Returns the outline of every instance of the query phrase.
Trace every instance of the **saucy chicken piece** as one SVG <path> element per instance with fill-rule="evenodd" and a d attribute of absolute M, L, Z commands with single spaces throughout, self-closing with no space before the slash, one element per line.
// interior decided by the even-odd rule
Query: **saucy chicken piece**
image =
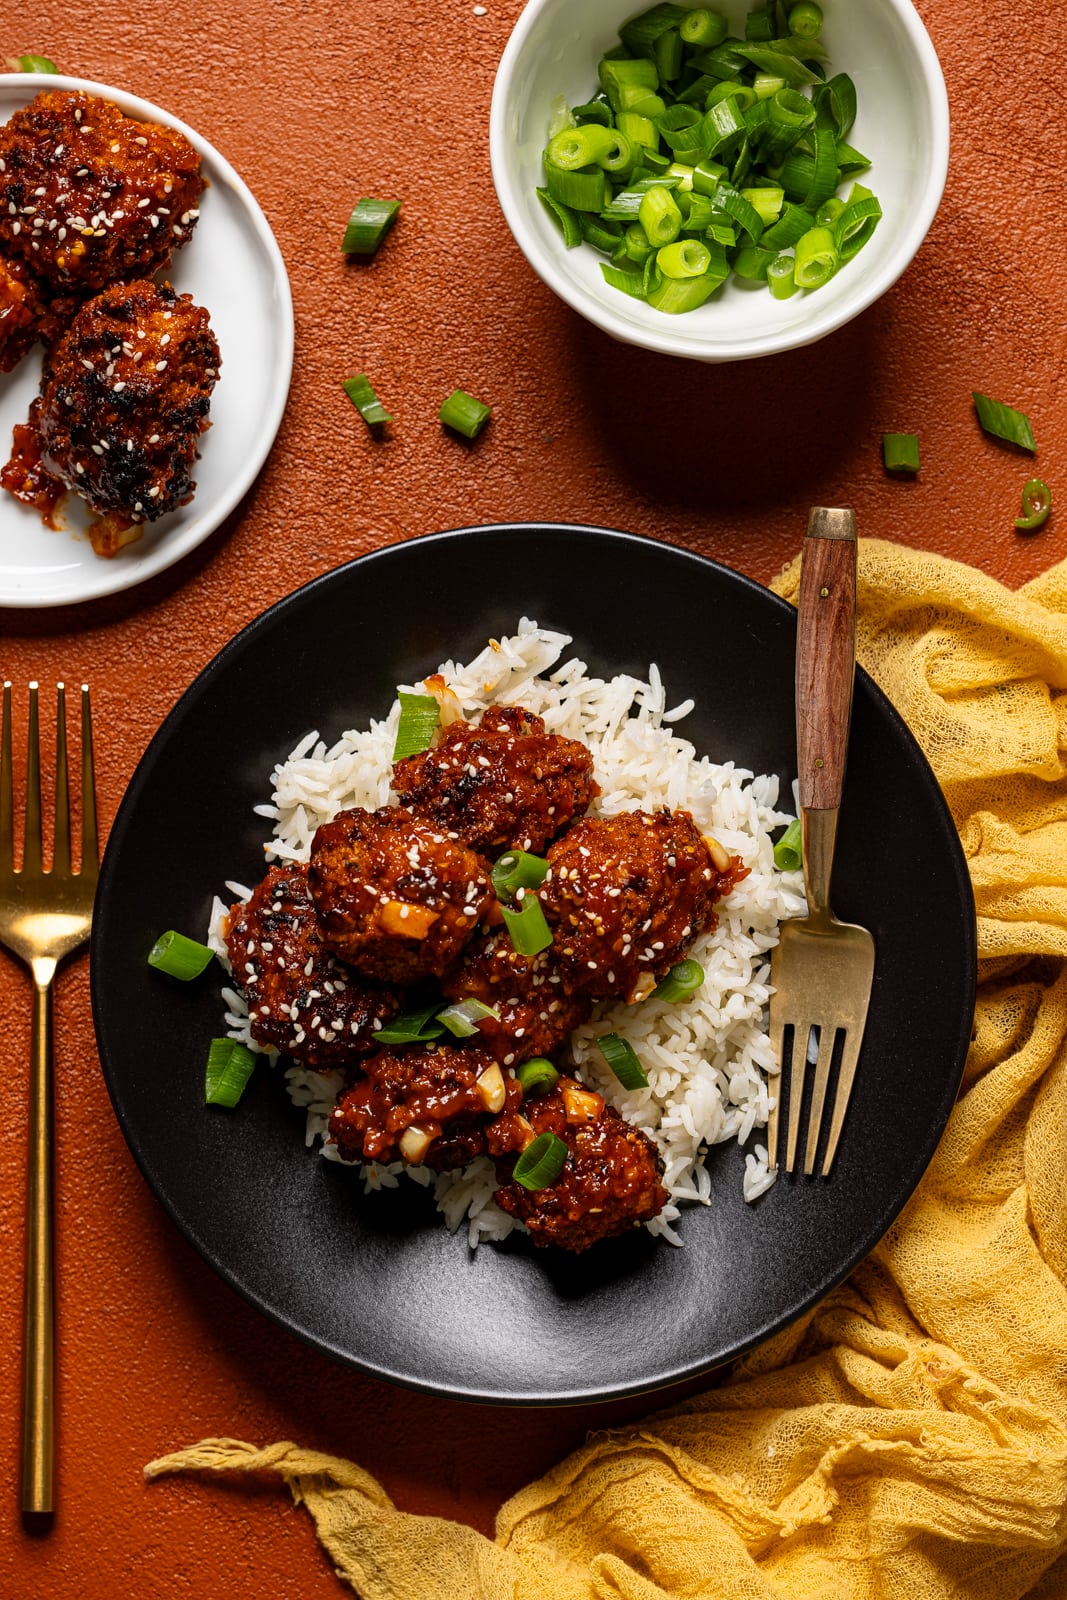
<path fill-rule="evenodd" d="M 599 790 L 592 776 L 592 754 L 583 743 L 547 733 L 543 719 L 521 708 L 494 705 L 486 709 L 477 725 L 459 721 L 450 724 L 435 747 L 396 762 L 393 769 L 393 784 L 404 805 L 491 858 L 512 847 L 538 854 L 575 816 L 582 815 Z"/>
<path fill-rule="evenodd" d="M 430 1043 L 396 1051 L 381 1049 L 363 1064 L 363 1076 L 340 1094 L 330 1119 L 330 1134 L 344 1160 L 426 1164 L 441 1172 L 461 1167 L 486 1150 L 485 1129 L 492 1117 L 518 1108 L 522 1095 L 516 1080 L 503 1072 L 491 1053 L 480 1049 Z"/>
<path fill-rule="evenodd" d="M 342 1066 L 374 1049 L 376 1031 L 400 1009 L 397 994 L 347 970 L 323 942 L 307 886 L 307 868 L 301 863 L 273 866 L 247 902 L 235 905 L 230 912 L 226 941 L 235 981 L 248 1000 L 252 1037 L 262 1045 L 274 1048 L 320 1071 Z"/>
<path fill-rule="evenodd" d="M 516 952 L 506 931 L 493 929 L 479 933 L 463 953 L 459 965 L 441 982 L 444 994 L 453 1003 L 472 997 L 497 1010 L 500 1018 L 478 1018 L 479 1041 L 509 1067 L 534 1056 L 550 1055 L 563 1044 L 570 1032 L 588 1019 L 593 1003 L 586 995 L 569 995 L 565 991 L 550 948 L 531 958 Z"/>
<path fill-rule="evenodd" d="M 655 1142 L 576 1081 L 563 1077 L 549 1094 L 525 1101 L 519 1113 L 505 1113 L 489 1130 L 488 1145 L 502 1183 L 493 1196 L 503 1210 L 525 1224 L 537 1246 L 553 1245 L 577 1253 L 601 1241 L 623 1233 L 657 1216 L 669 1197 L 661 1182 L 664 1166 Z M 550 1131 L 567 1144 L 567 1159 L 559 1178 L 544 1188 L 533 1192 L 511 1178 L 517 1155 L 533 1138 Z"/>
<path fill-rule="evenodd" d="M 538 894 L 553 932 L 553 955 L 567 991 L 599 998 L 642 999 L 682 956 L 694 937 L 715 925 L 714 903 L 737 876 L 719 874 L 703 837 L 688 813 L 662 810 L 652 813 L 634 811 L 610 817 L 580 819 L 548 851 L 551 870 Z"/>
<path fill-rule="evenodd" d="M 130 118 L 112 103 L 81 91 L 45 90 L 0 128 L 0 247 L 8 258 L 25 260 L 35 274 L 59 290 L 87 294 L 120 280 L 147 276 L 169 264 L 173 250 L 188 239 L 196 225 L 199 199 L 204 187 L 198 152 L 180 131 Z"/>
<path fill-rule="evenodd" d="M 309 886 L 324 937 L 337 954 L 363 972 L 387 982 L 411 984 L 427 976 L 441 976 L 455 963 L 493 899 L 486 864 L 472 851 L 428 822 L 397 807 L 384 807 L 372 812 L 359 808 L 343 811 L 317 830 L 311 848 Z"/>
<path fill-rule="evenodd" d="M 209 425 L 210 396 L 218 376 L 220 354 L 205 311 L 170 287 L 144 281 L 112 287 L 86 303 L 44 359 L 38 420 L 44 466 L 55 477 L 82 496 L 97 513 L 134 527 L 154 520 L 190 500 L 196 487 L 192 475 L 200 435 Z"/>
<path fill-rule="evenodd" d="M 34 344 L 39 334 L 41 320 L 44 314 L 44 303 L 39 284 L 24 263 L 18 260 L 9 260 L 0 255 L 0 373 L 11 371 Z"/>

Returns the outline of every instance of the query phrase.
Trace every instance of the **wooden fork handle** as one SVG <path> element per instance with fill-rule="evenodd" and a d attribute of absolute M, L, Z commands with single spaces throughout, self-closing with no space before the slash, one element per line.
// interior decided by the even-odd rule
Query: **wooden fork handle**
<path fill-rule="evenodd" d="M 798 622 L 796 688 L 797 749 L 800 802 L 802 809 L 837 810 L 841 800 L 853 691 L 855 655 L 856 553 L 855 519 L 852 510 L 817 507 L 810 512 L 807 533 L 803 543 Z"/>

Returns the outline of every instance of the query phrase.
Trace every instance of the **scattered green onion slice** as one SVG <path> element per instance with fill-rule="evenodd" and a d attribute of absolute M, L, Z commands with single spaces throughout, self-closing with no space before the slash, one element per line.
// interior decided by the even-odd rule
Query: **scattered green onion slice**
<path fill-rule="evenodd" d="M 690 1000 L 703 984 L 705 975 L 703 969 L 698 962 L 690 958 L 674 965 L 653 991 L 653 997 L 670 1004 L 677 1004 Z"/>
<path fill-rule="evenodd" d="M 214 953 L 210 948 L 174 930 L 169 930 L 161 935 L 154 943 L 147 957 L 148 964 L 170 976 L 183 981 L 188 981 L 200 975 L 211 961 Z"/>
<path fill-rule="evenodd" d="M 26 53 L 10 59 L 6 62 L 13 70 L 25 73 L 48 74 L 56 74 L 58 70 L 54 62 L 45 56 L 31 53 Z"/>
<path fill-rule="evenodd" d="M 256 1055 L 240 1042 L 230 1038 L 215 1038 L 210 1043 L 205 1068 L 205 1103 L 233 1108 L 241 1098 L 256 1063 Z"/>
<path fill-rule="evenodd" d="M 1024 531 L 1032 531 L 1042 526 L 1047 520 L 1051 510 L 1051 490 L 1044 480 L 1032 477 L 1025 485 L 1022 492 L 1023 515 L 1014 519 L 1014 524 L 1017 529 Z"/>
<path fill-rule="evenodd" d="M 920 465 L 919 441 L 917 434 L 887 433 L 883 435 L 883 457 L 886 470 L 913 473 L 918 472 Z"/>
<path fill-rule="evenodd" d="M 552 944 L 552 934 L 537 896 L 532 892 L 524 892 L 521 900 L 515 908 L 501 905 L 500 909 L 512 944 L 517 953 L 531 957 Z"/>
<path fill-rule="evenodd" d="M 1004 440 L 1032 453 L 1036 452 L 1036 444 L 1030 422 L 1027 416 L 1010 406 L 993 400 L 977 391 L 972 393 L 979 421 L 984 431 L 993 436 Z"/>
<path fill-rule="evenodd" d="M 430 747 L 439 724 L 440 710 L 439 704 L 435 697 L 399 692 L 400 714 L 392 758 L 394 763 L 414 754 L 421 753 Z"/>
<path fill-rule="evenodd" d="M 536 1191 L 546 1188 L 560 1176 L 567 1160 L 568 1148 L 564 1141 L 549 1130 L 534 1139 L 519 1156 L 512 1174 L 514 1180 L 529 1190 Z"/>
<path fill-rule="evenodd" d="M 504 899 L 511 899 L 519 889 L 537 889 L 549 872 L 549 862 L 543 858 L 520 850 L 512 850 L 499 857 L 492 869 L 491 876 L 494 890 L 498 897 Z"/>
<path fill-rule="evenodd" d="M 429 1041 L 441 1037 L 445 1031 L 444 1027 L 437 1019 L 439 1000 L 418 1010 L 399 1014 L 374 1033 L 375 1044 L 394 1045 Z"/>
<path fill-rule="evenodd" d="M 361 198 L 351 213 L 343 238 L 341 247 L 343 254 L 373 255 L 394 223 L 400 210 L 401 201 Z"/>
<path fill-rule="evenodd" d="M 464 1038 L 472 1037 L 478 1033 L 478 1021 L 486 1019 L 500 1020 L 500 1014 L 498 1010 L 472 997 L 456 1003 L 437 1013 L 438 1020 L 444 1024 L 447 1029 L 457 1037 Z"/>
<path fill-rule="evenodd" d="M 801 824 L 799 818 L 793 820 L 775 844 L 773 850 L 774 865 L 781 871 L 798 871 L 802 866 L 802 851 Z"/>
<path fill-rule="evenodd" d="M 365 374 L 357 374 L 343 381 L 344 391 L 365 422 L 371 427 L 392 421 L 393 417 L 383 407 Z"/>
<path fill-rule="evenodd" d="M 491 407 L 478 400 L 462 389 L 456 389 L 442 404 L 439 411 L 439 420 L 448 427 L 471 439 L 476 438 L 490 418 Z"/>
<path fill-rule="evenodd" d="M 613 1032 L 599 1036 L 597 1043 L 607 1063 L 624 1089 L 631 1090 L 648 1087 L 648 1080 L 637 1056 L 629 1042 Z"/>
<path fill-rule="evenodd" d="M 530 1098 L 550 1091 L 558 1081 L 559 1073 L 551 1062 L 546 1057 L 533 1057 L 523 1063 L 515 1069 L 515 1076 L 526 1098 Z"/>

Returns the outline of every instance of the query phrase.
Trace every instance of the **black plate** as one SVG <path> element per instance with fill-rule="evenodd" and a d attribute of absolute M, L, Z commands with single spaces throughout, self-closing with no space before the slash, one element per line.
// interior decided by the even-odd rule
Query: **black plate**
<path fill-rule="evenodd" d="M 741 1200 L 742 1152 L 735 1146 L 712 1152 L 713 1206 L 682 1213 L 683 1250 L 638 1233 L 575 1258 L 536 1250 L 520 1236 L 470 1252 L 413 1183 L 367 1198 L 353 1173 L 305 1152 L 302 1115 L 290 1107 L 279 1075 L 262 1069 L 232 1115 L 202 1106 L 202 1058 L 221 1021 L 216 986 L 207 979 L 182 987 L 147 968 L 144 955 L 162 928 L 205 929 L 212 894 L 230 877 L 254 883 L 261 874 L 263 825 L 251 809 L 268 795 L 270 770 L 312 726 L 328 740 L 385 713 L 399 683 L 416 681 L 445 658 L 466 659 L 524 615 L 574 635 L 573 649 L 602 674 L 659 664 L 672 701 L 693 693 L 699 707 L 683 726 L 701 751 L 789 779 L 795 770 L 793 707 L 795 613 L 782 600 L 737 574 L 666 544 L 589 527 L 525 525 L 461 530 L 400 544 L 329 573 L 274 606 L 237 636 L 192 684 L 154 738 L 126 793 L 107 850 L 92 932 L 92 1004 L 107 1084 L 125 1136 L 151 1188 L 191 1243 L 232 1285 L 277 1322 L 333 1356 L 382 1377 L 464 1398 L 514 1403 L 567 1403 L 646 1390 L 711 1368 L 788 1323 L 842 1278 L 874 1245 L 907 1201 L 930 1159 L 956 1094 L 969 1037 L 975 984 L 975 913 L 964 859 L 940 791 L 912 735 L 871 681 L 860 672 L 833 890 L 836 913 L 872 928 L 879 952 L 866 1041 L 839 1155 L 830 1180 L 782 1179 L 753 1207 Z"/>

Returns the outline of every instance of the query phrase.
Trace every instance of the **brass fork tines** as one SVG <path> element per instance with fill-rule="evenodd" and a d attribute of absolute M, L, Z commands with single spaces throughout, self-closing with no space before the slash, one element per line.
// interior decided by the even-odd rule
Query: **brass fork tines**
<path fill-rule="evenodd" d="M 50 868 L 44 865 L 38 701 L 38 684 L 30 683 L 22 864 L 16 868 L 13 790 L 11 683 L 4 683 L 0 749 L 0 942 L 27 965 L 34 980 L 30 1089 L 30 1134 L 25 1302 L 21 1503 L 23 1512 L 40 1513 L 54 1510 L 54 1298 L 52 1028 L 51 987 L 58 963 L 88 939 L 99 866 L 89 686 L 81 687 L 81 865 L 73 870 L 67 752 L 65 687 L 58 684 L 53 848 Z"/>
<path fill-rule="evenodd" d="M 839 921 L 830 908 L 830 886 L 849 735 L 855 664 L 856 545 L 854 514 L 848 509 L 816 507 L 811 512 L 803 546 L 797 632 L 796 687 L 797 748 L 802 854 L 807 916 L 783 922 L 771 962 L 770 1041 L 782 1068 L 767 1128 L 768 1167 L 777 1170 L 781 1101 L 788 1101 L 785 1171 L 795 1171 L 809 1056 L 813 1055 L 815 1073 L 808 1116 L 804 1158 L 804 1174 L 814 1174 L 835 1050 L 839 1062 L 821 1170 L 828 1177 L 835 1158 L 857 1068 L 872 989 L 875 959 L 874 939 L 867 928 Z"/>

